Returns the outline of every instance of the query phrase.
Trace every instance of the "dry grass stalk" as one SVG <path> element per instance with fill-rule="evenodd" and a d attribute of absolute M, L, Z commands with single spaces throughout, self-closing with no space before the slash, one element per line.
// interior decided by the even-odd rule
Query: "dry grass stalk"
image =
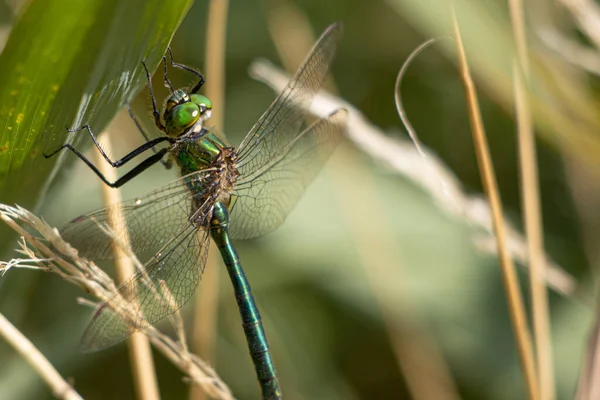
<path fill-rule="evenodd" d="M 470 74 L 456 16 L 453 9 L 452 17 L 454 36 L 457 46 L 460 73 L 466 93 L 467 105 L 479 167 L 482 177 L 483 186 L 491 206 L 494 225 L 494 230 L 498 248 L 503 281 L 508 301 L 509 311 L 517 343 L 518 351 L 524 375 L 529 398 L 533 400 L 539 400 L 539 389 L 535 366 L 533 347 L 527 321 L 524 304 L 520 291 L 517 274 L 507 246 L 504 226 L 502 206 L 484 129 L 479 108 L 477 96 L 472 78 Z"/>
<path fill-rule="evenodd" d="M 33 263 L 40 269 L 59 275 L 68 282 L 77 286 L 101 302 L 108 302 L 110 307 L 123 318 L 130 321 L 136 320 L 135 307 L 131 307 L 129 302 L 121 297 L 113 280 L 94 264 L 86 259 L 80 258 L 74 249 L 64 242 L 56 230 L 30 212 L 20 207 L 13 207 L 0 204 L 0 219 L 22 237 L 19 252 L 26 256 L 23 267 L 31 268 Z M 227 386 L 206 363 L 196 356 L 186 351 L 186 346 L 180 341 L 173 340 L 153 327 L 148 325 L 143 332 L 155 347 L 160 352 L 185 374 L 191 382 L 200 386 L 210 396 L 217 399 L 234 399 Z M 21 268 L 22 261 L 13 260 L 6 263 L 0 263 L 0 271 L 5 273 L 9 268 Z M 168 294 L 162 293 L 160 297 L 165 298 Z"/>
<path fill-rule="evenodd" d="M 529 64 L 526 33 L 522 2 L 518 0 L 509 0 L 513 30 L 516 44 L 517 56 L 514 65 L 514 81 L 516 116 L 518 133 L 522 199 L 526 234 L 527 238 L 530 271 L 529 275 L 530 281 L 534 335 L 536 350 L 540 400 L 553 400 L 555 396 L 554 370 L 553 366 L 548 297 L 546 286 L 543 279 L 545 272 L 543 241 L 543 232 L 540 205 L 539 182 L 537 166 L 537 157 L 531 112 L 527 96 L 530 80 Z"/>

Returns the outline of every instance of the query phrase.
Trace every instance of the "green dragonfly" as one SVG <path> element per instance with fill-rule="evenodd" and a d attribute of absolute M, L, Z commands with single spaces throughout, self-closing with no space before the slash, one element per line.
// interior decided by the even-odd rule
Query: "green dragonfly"
<path fill-rule="evenodd" d="M 127 306 L 135 308 L 133 320 L 124 318 L 110 301 L 99 306 L 84 333 L 81 347 L 86 351 L 96 351 L 120 342 L 133 333 L 170 315 L 187 302 L 196 290 L 204 270 L 211 236 L 218 247 L 232 282 L 249 348 L 264 399 L 280 399 L 281 393 L 260 315 L 231 239 L 251 239 L 265 234 L 280 226 L 340 141 L 345 131 L 347 115 L 346 110 L 339 110 L 306 126 L 307 108 L 323 81 L 333 57 L 342 28 L 340 23 L 330 26 L 321 36 L 287 86 L 255 124 L 237 148 L 230 147 L 214 133 L 202 127 L 212 109 L 211 100 L 197 93 L 204 83 L 204 78 L 198 71 L 174 62 L 170 53 L 170 66 L 189 71 L 197 76 L 198 82 L 190 89 L 174 90 L 167 76 L 167 57 L 163 56 L 165 85 L 171 89 L 162 113 L 158 111 L 151 83 L 151 76 L 145 64 L 155 123 L 164 134 L 150 141 L 131 112 L 130 113 L 147 142 L 119 160 L 113 162 L 105 153 L 88 125 L 71 131 L 87 130 L 104 159 L 114 167 L 120 167 L 151 148 L 154 153 L 116 181 L 111 183 L 73 146 L 67 144 L 45 157 L 50 157 L 65 148 L 76 154 L 109 186 L 118 188 L 158 161 L 169 167 L 175 162 L 180 171 L 181 178 L 159 189 L 119 205 L 127 221 L 113 230 L 128 234 L 132 251 L 140 257 L 147 256 L 144 268 L 118 288 L 124 299 L 135 299 Z M 105 234 L 103 226 L 115 208 L 110 206 L 76 218 L 61 229 L 61 235 L 77 249 L 81 256 L 96 260 L 113 259 L 112 238 Z"/>

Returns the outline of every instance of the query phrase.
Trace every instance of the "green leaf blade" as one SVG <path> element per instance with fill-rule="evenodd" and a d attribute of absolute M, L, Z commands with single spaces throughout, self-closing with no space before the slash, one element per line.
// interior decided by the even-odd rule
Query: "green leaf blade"
<path fill-rule="evenodd" d="M 104 129 L 117 112 L 146 82 L 141 63 L 144 59 L 151 69 L 158 64 L 175 31 L 191 5 L 192 0 L 158 1 L 135 0 L 126 2 L 115 0 L 90 0 L 79 2 L 57 0 L 52 2 L 32 1 L 14 27 L 0 59 L 0 202 L 20 204 L 27 207 L 34 205 L 54 167 L 55 160 L 44 159 L 42 153 L 51 151 L 62 145 L 67 139 L 65 127 L 90 124 L 98 134 Z"/>

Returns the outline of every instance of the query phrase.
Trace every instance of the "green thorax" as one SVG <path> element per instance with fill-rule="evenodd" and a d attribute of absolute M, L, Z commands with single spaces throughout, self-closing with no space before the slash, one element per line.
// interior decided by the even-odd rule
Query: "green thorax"
<path fill-rule="evenodd" d="M 237 154 L 233 147 L 228 147 L 225 142 L 212 132 L 203 129 L 199 132 L 182 138 L 175 144 L 172 155 L 180 170 L 180 174 L 185 177 L 186 186 L 194 193 L 198 195 L 198 200 L 209 198 L 216 202 L 220 202 L 226 207 L 231 206 L 231 194 L 236 180 L 239 174 L 236 166 Z M 198 174 L 199 171 L 205 171 Z"/>
<path fill-rule="evenodd" d="M 198 134 L 191 136 L 179 142 L 176 150 L 173 155 L 175 161 L 179 167 L 182 176 L 211 167 L 220 154 L 223 149 L 228 147 L 216 134 L 204 130 Z"/>

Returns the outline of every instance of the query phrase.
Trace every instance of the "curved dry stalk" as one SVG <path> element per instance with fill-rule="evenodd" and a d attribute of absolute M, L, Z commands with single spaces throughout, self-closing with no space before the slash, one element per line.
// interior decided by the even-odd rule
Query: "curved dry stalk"
<path fill-rule="evenodd" d="M 0 204 L 0 219 L 22 237 L 19 252 L 25 255 L 29 261 L 25 267 L 29 267 L 32 262 L 49 272 L 57 274 L 70 283 L 74 284 L 93 296 L 101 302 L 108 302 L 110 307 L 124 318 L 128 320 L 135 320 L 134 307 L 130 307 L 128 301 L 120 296 L 113 280 L 93 263 L 78 256 L 77 252 L 61 238 L 56 229 L 51 227 L 44 221 L 22 207 L 16 207 Z M 194 383 L 202 387 L 207 394 L 215 399 L 232 400 L 233 396 L 227 386 L 207 364 L 193 354 L 187 352 L 186 347 L 179 342 L 172 339 L 160 332 L 152 326 L 147 326 L 143 332 L 150 340 L 152 344 Z M 5 272 L 10 268 L 20 268 L 20 263 L 14 260 L 0 264 L 0 272 Z"/>
<path fill-rule="evenodd" d="M 409 135 L 410 138 L 417 152 L 422 159 L 424 165 L 430 172 L 433 175 L 437 174 L 440 169 L 435 167 L 429 159 L 428 154 L 424 149 L 422 144 L 405 111 L 403 104 L 401 93 L 401 85 L 404 76 L 409 66 L 416 57 L 429 46 L 440 40 L 434 38 L 426 41 L 415 49 L 404 62 L 397 75 L 394 90 L 394 97 L 397 113 Z M 443 179 L 443 176 L 438 176 L 438 180 L 443 193 L 448 194 L 448 188 L 446 180 Z M 451 196 L 446 196 L 450 200 L 454 198 Z"/>
<path fill-rule="evenodd" d="M 404 108 L 401 93 L 401 83 L 406 72 L 409 66 L 416 57 L 429 46 L 435 43 L 438 40 L 434 38 L 426 41 L 416 48 L 404 62 L 397 75 L 394 90 L 394 96 L 397 113 L 408 133 L 417 151 L 423 159 L 427 160 L 427 155 L 423 149 L 421 142 L 407 115 Z M 441 181 L 442 185 L 445 182 Z"/>
<path fill-rule="evenodd" d="M 28 363 L 32 366 L 32 367 L 48 385 L 52 390 L 54 396 L 63 400 L 83 400 L 72 386 L 64 380 L 55 368 L 33 344 L 15 327 L 0 313 L 0 336 L 4 338 L 23 358 Z"/>

